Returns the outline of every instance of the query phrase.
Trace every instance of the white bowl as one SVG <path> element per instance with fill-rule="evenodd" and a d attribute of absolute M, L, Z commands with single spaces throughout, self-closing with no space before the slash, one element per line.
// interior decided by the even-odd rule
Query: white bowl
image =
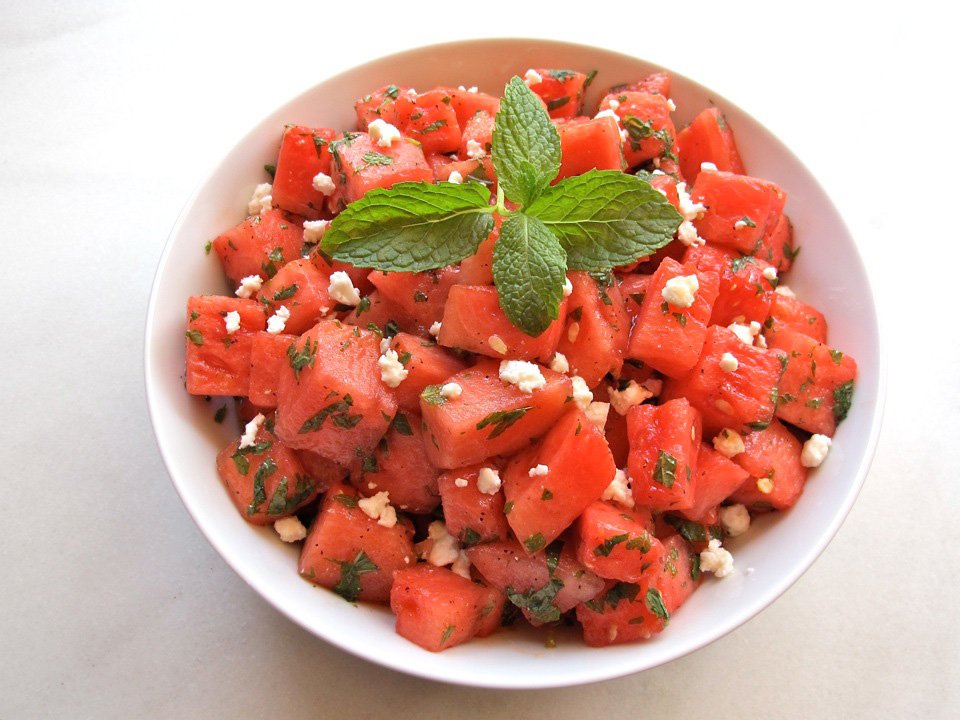
<path fill-rule="evenodd" d="M 545 649 L 542 634 L 510 630 L 435 655 L 395 635 L 393 617 L 386 608 L 353 605 L 300 579 L 296 570 L 298 547 L 281 544 L 272 530 L 247 525 L 228 498 L 215 469 L 215 454 L 237 433 L 231 423 L 213 423 L 214 406 L 187 395 L 183 386 L 185 301 L 190 294 L 230 293 L 215 255 L 204 257 L 204 243 L 241 220 L 253 186 L 264 179 L 262 166 L 275 160 L 281 128 L 287 123 L 346 128 L 354 127 L 353 102 L 359 95 L 390 82 L 426 89 L 435 85 L 475 85 L 497 95 L 507 80 L 533 66 L 599 70 L 586 104 L 595 103 L 602 88 L 663 69 L 648 62 L 597 48 L 542 40 L 498 39 L 461 42 L 421 48 L 379 59 L 322 82 L 274 112 L 240 140 L 194 193 L 174 226 L 159 263 L 148 310 L 145 345 L 146 392 L 157 441 L 172 480 L 198 526 L 231 567 L 276 608 L 314 634 L 347 651 L 396 670 L 447 682 L 499 688 L 534 688 L 573 685 L 617 677 L 660 665 L 708 644 L 747 621 L 783 593 L 817 558 L 847 516 L 867 473 L 879 433 L 884 385 L 877 317 L 870 285 L 854 242 L 836 208 L 806 167 L 769 130 L 718 94 L 673 73 L 673 93 L 680 127 L 711 102 L 721 107 L 735 132 L 748 171 L 778 183 L 788 192 L 788 209 L 803 251 L 788 279 L 799 295 L 827 313 L 832 343 L 857 358 L 860 373 L 851 414 L 840 426 L 827 463 L 812 474 L 800 502 L 789 512 L 760 519 L 746 536 L 731 544 L 739 572 L 723 580 L 709 579 L 675 615 L 666 631 L 649 641 L 600 649 L 587 648 L 573 631 L 559 633 L 557 648 Z"/>

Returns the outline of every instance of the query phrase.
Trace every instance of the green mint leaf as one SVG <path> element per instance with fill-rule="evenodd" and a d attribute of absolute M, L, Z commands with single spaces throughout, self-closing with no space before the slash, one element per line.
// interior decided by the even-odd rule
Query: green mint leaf
<path fill-rule="evenodd" d="M 675 475 L 677 464 L 676 458 L 669 453 L 661 450 L 659 453 L 653 475 L 653 480 L 668 488 L 672 487 L 676 479 Z"/>
<path fill-rule="evenodd" d="M 253 498 L 247 509 L 247 515 L 253 515 L 258 512 L 260 507 L 266 500 L 265 483 L 267 478 L 276 472 L 277 468 L 272 458 L 267 458 L 261 464 L 254 477 L 253 490 Z"/>
<path fill-rule="evenodd" d="M 520 78 L 515 76 L 506 85 L 500 107 L 496 115 L 492 139 L 492 158 L 499 184 L 508 198 L 524 206 L 532 203 L 557 175 L 560 165 L 560 142 L 559 135 L 539 100 Z"/>
<path fill-rule="evenodd" d="M 333 220 L 324 235 L 321 247 L 326 254 L 359 267 L 368 267 L 390 272 L 420 272 L 447 266 L 460 261 L 472 254 L 493 229 L 493 207 L 489 205 L 490 193 L 482 184 L 474 183 L 433 185 L 427 183 L 405 182 L 388 189 L 376 188 L 349 205 Z"/>
<path fill-rule="evenodd" d="M 511 587 L 506 587 L 506 594 L 511 603 L 517 607 L 528 611 L 530 615 L 542 623 L 557 622 L 562 615 L 555 603 L 556 594 L 564 587 L 563 582 L 557 578 L 551 578 L 546 585 L 538 590 L 528 590 L 522 593 L 518 593 Z"/>
<path fill-rule="evenodd" d="M 852 404 L 852 400 L 855 386 L 854 381 L 851 380 L 844 383 L 835 389 L 833 394 L 835 403 L 833 410 L 834 415 L 837 421 L 841 421 L 845 419 Z"/>
<path fill-rule="evenodd" d="M 331 589 L 349 602 L 355 602 L 361 590 L 360 575 L 378 571 L 378 566 L 361 550 L 352 562 L 332 560 L 340 565 L 341 574 L 339 582 Z"/>
<path fill-rule="evenodd" d="M 581 175 L 567 178 L 546 190 L 525 212 L 541 221 L 560 241 L 567 254 L 567 264 L 570 270 L 600 271 L 627 264 L 649 255 L 668 244 L 682 221 L 682 217 L 663 195 L 641 178 L 614 170 L 592 170 Z"/>
<path fill-rule="evenodd" d="M 666 608 L 660 591 L 656 588 L 649 588 L 645 597 L 645 604 L 651 612 L 665 622 L 669 621 L 670 615 Z"/>
<path fill-rule="evenodd" d="M 529 553 L 534 553 L 545 547 L 545 538 L 541 533 L 537 533 L 527 538 L 524 542 L 524 544 Z"/>
<path fill-rule="evenodd" d="M 532 407 L 527 406 L 508 411 L 496 411 L 488 415 L 476 424 L 476 429 L 481 430 L 487 427 L 494 427 L 488 438 L 489 439 L 494 439 L 500 435 L 528 412 Z M 426 389 L 420 397 L 424 397 L 428 403 L 434 404 L 426 397 Z"/>
<path fill-rule="evenodd" d="M 512 214 L 503 222 L 498 242 L 494 245 L 493 274 L 499 297 L 499 303 L 512 324 L 531 336 L 540 336 L 558 316 L 567 263 L 564 250 L 555 235 L 539 220 L 522 214 Z"/>

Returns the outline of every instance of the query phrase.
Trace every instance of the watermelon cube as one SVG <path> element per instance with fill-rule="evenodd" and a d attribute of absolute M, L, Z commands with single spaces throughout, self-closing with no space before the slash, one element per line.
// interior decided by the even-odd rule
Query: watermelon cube
<path fill-rule="evenodd" d="M 767 428 L 744 436 L 745 452 L 736 455 L 732 460 L 751 475 L 731 497 L 736 502 L 743 503 L 753 510 L 786 509 L 794 505 L 802 492 L 808 471 L 800 462 L 802 444 L 792 432 L 775 419 Z"/>
<path fill-rule="evenodd" d="M 682 175 L 690 183 L 694 183 L 701 171 L 701 162 L 712 162 L 719 170 L 744 175 L 746 171 L 737 148 L 733 132 L 719 109 L 712 107 L 701 111 L 688 127 L 679 133 L 677 140 Z"/>
<path fill-rule="evenodd" d="M 774 183 L 757 178 L 722 171 L 700 172 L 691 192 L 691 200 L 704 204 L 706 211 L 695 223 L 700 237 L 710 242 L 733 248 L 744 254 L 753 254 L 759 247 L 763 237 L 767 230 L 776 226 L 782 213 L 786 197 L 782 189 Z"/>
<path fill-rule="evenodd" d="M 623 144 L 623 152 L 627 167 L 633 167 L 668 153 L 676 155 L 675 139 L 677 135 L 671 116 L 669 100 L 661 94 L 632 91 L 623 91 L 609 94 L 601 100 L 599 108 L 601 112 L 615 108 L 614 112 L 620 117 L 620 123 L 627 132 L 628 138 Z"/>
<path fill-rule="evenodd" d="M 702 522 L 707 525 L 713 525 L 717 522 L 716 511 L 718 506 L 742 486 L 748 478 L 748 473 L 741 466 L 727 458 L 703 442 L 698 449 L 696 471 L 693 476 L 691 487 L 692 502 L 690 507 L 680 513 L 690 520 Z"/>
<path fill-rule="evenodd" d="M 776 293 L 773 297 L 769 316 L 765 322 L 765 329 L 764 334 L 768 343 L 773 343 L 776 336 L 780 331 L 788 330 L 805 335 L 820 343 L 826 343 L 828 328 L 825 316 L 817 309 L 795 298 Z"/>
<path fill-rule="evenodd" d="M 577 522 L 577 558 L 581 564 L 602 578 L 636 583 L 646 574 L 657 567 L 663 552 L 662 544 L 653 536 L 653 524 L 649 510 L 628 510 L 605 502 L 595 501 L 584 510 Z"/>
<path fill-rule="evenodd" d="M 509 539 L 509 527 L 504 511 L 505 502 L 503 493 L 488 494 L 480 491 L 477 486 L 477 480 L 482 466 L 478 464 L 444 472 L 439 476 L 439 489 L 445 522 L 448 532 L 458 538 L 464 546 L 469 546 L 482 542 L 488 542 Z"/>
<path fill-rule="evenodd" d="M 330 199 L 331 210 L 337 211 L 376 188 L 388 188 L 400 182 L 433 182 L 433 174 L 420 147 L 411 141 L 403 140 L 395 142 L 389 147 L 381 147 L 365 133 L 346 133 L 343 138 L 334 141 L 329 145 L 333 160 L 333 178 L 337 189 Z"/>
<path fill-rule="evenodd" d="M 561 165 L 556 181 L 569 177 L 582 174 L 592 169 L 600 169 L 624 170 L 624 162 L 621 147 L 620 127 L 615 119 L 610 117 L 603 117 L 595 119 L 585 119 L 557 124 L 561 147 Z"/>
<path fill-rule="evenodd" d="M 192 395 L 246 396 L 249 388 L 251 345 L 255 334 L 264 329 L 265 319 L 262 308 L 254 300 L 216 296 L 192 296 L 187 301 L 186 360 L 186 389 Z M 239 328 L 232 332 L 227 331 L 228 312 L 239 314 Z"/>
<path fill-rule="evenodd" d="M 313 178 L 319 173 L 330 174 L 331 158 L 328 145 L 337 136 L 334 130 L 326 128 L 312 128 L 304 126 L 288 126 L 284 132 L 277 161 L 272 190 L 273 201 L 282 209 L 310 219 L 318 219 L 324 214 L 325 196 L 313 187 Z"/>
<path fill-rule="evenodd" d="M 248 395 L 251 401 L 261 408 L 275 409 L 277 405 L 277 392 L 282 366 L 287 363 L 287 348 L 297 340 L 297 336 L 286 334 L 273 334 L 265 332 L 254 333 L 251 343 L 249 369 L 249 386 Z"/>
<path fill-rule="evenodd" d="M 389 301 L 402 310 L 406 316 L 412 318 L 420 325 L 427 328 L 443 318 L 445 306 L 451 287 L 459 282 L 460 269 L 457 265 L 420 273 L 391 272 L 385 273 L 375 270 L 370 273 L 369 280 L 377 289 L 381 297 Z"/>
<path fill-rule="evenodd" d="M 284 332 L 298 335 L 304 333 L 324 317 L 336 306 L 336 301 L 329 297 L 329 277 L 332 271 L 323 259 L 317 256 L 295 260 L 282 266 L 272 278 L 263 285 L 259 294 L 259 299 L 268 315 L 275 313 L 281 307 L 286 307 L 290 314 L 284 325 Z"/>
<path fill-rule="evenodd" d="M 243 277 L 257 275 L 264 279 L 272 278 L 285 263 L 300 257 L 303 244 L 303 220 L 280 209 L 272 209 L 258 215 L 249 217 L 241 223 L 213 240 L 212 247 L 221 261 L 225 274 L 234 285 L 238 285 Z"/>
<path fill-rule="evenodd" d="M 586 87 L 587 75 L 581 72 L 563 69 L 557 69 L 535 68 L 536 73 L 541 78 L 539 82 L 530 83 L 530 89 L 542 99 L 551 118 L 570 118 L 579 114 L 582 107 L 583 93 Z"/>

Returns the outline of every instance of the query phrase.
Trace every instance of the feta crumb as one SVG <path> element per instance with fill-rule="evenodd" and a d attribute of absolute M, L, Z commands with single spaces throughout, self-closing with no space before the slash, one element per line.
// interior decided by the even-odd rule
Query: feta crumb
<path fill-rule="evenodd" d="M 769 282 L 774 283 L 778 278 L 778 274 L 776 268 L 771 266 L 765 268 L 762 272 L 763 277 L 769 281 Z"/>
<path fill-rule="evenodd" d="M 611 99 L 608 104 L 609 108 L 615 112 L 618 108 L 619 110 L 620 103 L 619 101 L 615 99 Z"/>
<path fill-rule="evenodd" d="M 556 352 L 550 364 L 550 369 L 556 372 L 564 374 L 568 373 L 570 369 L 569 363 L 565 355 L 559 352 Z"/>
<path fill-rule="evenodd" d="M 735 222 L 734 227 L 737 230 L 739 230 L 749 226 L 748 221 L 747 223 L 745 219 L 741 219 Z M 755 228 L 755 223 L 754 226 Z"/>
<path fill-rule="evenodd" d="M 238 311 L 229 311 L 224 317 L 225 329 L 228 334 L 232 334 L 240 329 L 240 315 Z"/>
<path fill-rule="evenodd" d="M 304 242 L 310 244 L 315 244 L 321 241 L 330 223 L 328 220 L 320 220 L 312 221 L 308 220 L 303 223 L 304 230 L 303 235 Z"/>
<path fill-rule="evenodd" d="M 623 390 L 618 390 L 613 387 L 608 387 L 608 394 L 612 407 L 618 414 L 622 416 L 627 414 L 631 407 L 641 404 L 654 395 L 646 388 L 639 384 L 634 380 L 630 380 Z"/>
<path fill-rule="evenodd" d="M 408 88 L 406 92 L 407 97 L 413 100 L 416 100 L 418 96 L 418 93 L 415 88 Z"/>
<path fill-rule="evenodd" d="M 398 387 L 401 383 L 408 376 L 408 371 L 400 361 L 397 351 L 392 349 L 388 349 L 379 357 L 378 362 L 381 372 L 381 380 L 387 387 L 394 388 Z"/>
<path fill-rule="evenodd" d="M 671 112 L 675 112 L 677 108 L 677 107 L 674 101 L 670 98 L 668 98 L 667 101 L 668 107 Z"/>
<path fill-rule="evenodd" d="M 478 159 L 485 156 L 485 152 L 482 144 L 475 140 L 469 139 L 466 144 L 466 153 L 468 158 L 473 159 Z"/>
<path fill-rule="evenodd" d="M 256 437 L 260 428 L 265 421 L 265 417 L 262 413 L 258 413 L 250 422 L 246 423 L 244 432 L 240 439 L 238 449 L 242 449 L 256 445 Z"/>
<path fill-rule="evenodd" d="M 589 403 L 584 412 L 589 421 L 595 425 L 601 432 L 604 432 L 606 423 L 609 413 L 610 403 L 595 401 Z"/>
<path fill-rule="evenodd" d="M 789 286 L 781 284 L 775 290 L 776 293 L 790 298 L 795 298 L 797 297 L 795 293 Z"/>
<path fill-rule="evenodd" d="M 700 170 L 703 172 L 717 172 L 718 170 L 717 166 L 711 162 L 704 161 L 701 164 Z"/>
<path fill-rule="evenodd" d="M 456 184 L 463 184 L 463 177 L 461 173 L 456 170 L 452 170 L 447 179 L 448 182 Z"/>
<path fill-rule="evenodd" d="M 271 334 L 277 334 L 282 333 L 285 328 L 285 324 L 290 316 L 290 310 L 285 306 L 281 306 L 272 316 L 268 318 L 267 325 L 267 332 Z"/>
<path fill-rule="evenodd" d="M 832 444 L 832 439 L 826 435 L 820 434 L 814 434 L 804 443 L 801 456 L 801 465 L 808 468 L 812 468 L 819 467 L 827 455 Z"/>
<path fill-rule="evenodd" d="M 634 507 L 635 503 L 632 493 L 630 483 L 630 479 L 624 470 L 617 468 L 614 478 L 606 488 L 602 492 L 601 499 L 614 502 L 628 508 Z"/>
<path fill-rule="evenodd" d="M 622 143 L 626 144 L 629 140 L 629 134 L 626 129 L 620 128 L 619 132 Z M 667 194 L 658 188 L 658 191 L 662 192 L 665 196 Z"/>
<path fill-rule="evenodd" d="M 442 385 L 440 391 L 441 397 L 448 399 L 458 399 L 462 394 L 462 386 L 454 382 L 450 382 Z"/>
<path fill-rule="evenodd" d="M 585 410 L 593 400 L 593 394 L 589 389 L 582 377 L 578 376 L 571 377 L 572 385 L 572 396 L 575 403 L 581 410 Z"/>
<path fill-rule="evenodd" d="M 369 517 L 378 521 L 378 524 L 385 527 L 392 527 L 396 525 L 397 519 L 396 510 L 389 503 L 389 491 L 381 491 L 368 498 L 363 498 L 358 501 L 358 507 Z"/>
<path fill-rule="evenodd" d="M 448 532 L 446 525 L 440 521 L 433 521 L 428 528 L 428 538 L 433 541 L 426 559 L 431 564 L 438 567 L 449 565 L 456 561 L 460 554 L 460 546 L 458 540 Z"/>
<path fill-rule="evenodd" d="M 371 139 L 380 147 L 389 148 L 395 142 L 401 139 L 400 131 L 393 125 L 379 118 L 369 123 L 368 128 L 368 132 Z"/>
<path fill-rule="evenodd" d="M 734 372 L 739 368 L 739 363 L 736 357 L 731 353 L 725 352 L 722 356 L 719 362 L 720 369 L 725 372 Z"/>
<path fill-rule="evenodd" d="M 262 183 L 257 185 L 248 203 L 247 209 L 248 215 L 258 215 L 272 208 L 272 185 L 269 183 Z"/>
<path fill-rule="evenodd" d="M 567 334 L 568 339 L 571 343 L 576 341 L 579 335 L 580 327 L 579 322 L 574 321 L 576 322 L 572 322 L 568 325 Z"/>
<path fill-rule="evenodd" d="M 689 193 L 685 182 L 677 183 L 677 191 L 679 199 L 679 206 L 678 210 L 685 220 L 692 221 L 697 219 L 705 213 L 706 209 L 702 203 L 693 201 Z"/>
<path fill-rule="evenodd" d="M 240 285 L 235 292 L 236 296 L 247 299 L 251 297 L 262 288 L 263 279 L 258 275 L 252 275 L 241 278 Z"/>
<path fill-rule="evenodd" d="M 468 486 L 468 482 L 465 478 L 461 478 L 457 477 L 454 482 L 455 486 L 459 488 L 464 488 Z"/>
<path fill-rule="evenodd" d="M 477 86 L 470 86 L 467 90 L 468 93 L 472 93 L 475 94 L 479 92 Z"/>
<path fill-rule="evenodd" d="M 568 297 L 572 294 L 573 290 L 573 286 L 571 280 L 567 277 L 565 277 L 563 288 L 563 297 Z"/>
<path fill-rule="evenodd" d="M 390 338 L 382 338 L 380 341 L 379 348 L 380 354 L 384 354 L 389 350 L 391 346 L 391 342 Z"/>
<path fill-rule="evenodd" d="M 730 552 L 721 546 L 721 541 L 713 537 L 709 542 L 708 546 L 700 554 L 700 569 L 704 572 L 713 572 L 715 577 L 722 578 L 728 576 L 733 572 L 734 566 L 733 557 Z"/>
<path fill-rule="evenodd" d="M 508 347 L 499 335 L 494 334 L 488 337 L 488 343 L 492 349 L 499 354 L 504 355 L 508 351 Z"/>
<path fill-rule="evenodd" d="M 747 345 L 753 345 L 755 333 L 753 333 L 750 326 L 734 322 L 728 326 L 728 329 L 732 331 L 740 341 Z"/>
<path fill-rule="evenodd" d="M 542 83 L 543 79 L 542 75 L 532 68 L 529 68 L 524 75 L 524 82 L 528 87 L 537 84 Z"/>
<path fill-rule="evenodd" d="M 531 477 L 544 476 L 548 475 L 549 471 L 549 467 L 543 464 L 539 464 L 532 468 L 528 472 L 528 476 Z"/>
<path fill-rule="evenodd" d="M 678 228 L 677 235 L 677 239 L 683 244 L 689 247 L 693 247 L 705 244 L 705 241 L 699 236 L 695 225 L 687 220 L 683 220 Z"/>
<path fill-rule="evenodd" d="M 503 360 L 499 368 L 499 376 L 502 382 L 516 385 L 519 390 L 527 394 L 532 394 L 534 390 L 544 387 L 546 382 L 538 365 L 527 361 L 515 360 Z"/>
<path fill-rule="evenodd" d="M 766 339 L 764 335 L 760 334 L 755 339 L 756 346 L 762 349 L 767 349 L 768 347 Z"/>
<path fill-rule="evenodd" d="M 699 289 L 699 282 L 696 274 L 674 277 L 669 279 L 662 290 L 661 294 L 664 300 L 671 305 L 681 308 L 686 308 L 692 306 L 694 302 L 696 294 Z"/>
<path fill-rule="evenodd" d="M 470 570 L 471 563 L 468 555 L 462 550 L 460 550 L 457 559 L 451 564 L 451 570 L 456 574 L 469 580 L 471 579 Z"/>
<path fill-rule="evenodd" d="M 752 321 L 749 323 L 749 327 L 751 335 L 755 337 L 759 335 L 762 329 L 762 325 L 757 321 Z"/>
<path fill-rule="evenodd" d="M 290 543 L 298 542 L 306 537 L 307 533 L 306 527 L 302 523 L 296 516 L 290 516 L 277 520 L 274 524 L 274 528 L 283 542 Z"/>
<path fill-rule="evenodd" d="M 502 482 L 498 471 L 492 468 L 487 467 L 483 467 L 479 472 L 477 480 L 477 489 L 482 493 L 490 495 L 495 495 L 500 489 Z"/>
<path fill-rule="evenodd" d="M 349 275 L 343 271 L 335 271 L 330 276 L 329 280 L 328 293 L 332 299 L 341 304 L 354 307 L 358 305 L 360 301 L 360 296 L 359 291 L 355 288 Z"/>
<path fill-rule="evenodd" d="M 600 119 L 606 117 L 610 117 L 619 123 L 620 119 L 616 112 L 612 109 L 606 109 L 597 113 L 594 117 L 594 119 Z"/>
<path fill-rule="evenodd" d="M 429 333 L 436 338 L 439 335 L 442 325 L 440 321 L 436 321 L 432 323 L 429 329 Z"/>
<path fill-rule="evenodd" d="M 745 446 L 741 435 L 736 431 L 730 428 L 724 428 L 714 437 L 712 443 L 715 450 L 725 457 L 731 458 L 745 451 Z"/>
<path fill-rule="evenodd" d="M 774 487 L 774 483 L 772 477 L 766 477 L 757 479 L 756 484 L 757 489 L 761 492 L 765 494 L 770 494 Z"/>
<path fill-rule="evenodd" d="M 743 534 L 749 529 L 751 518 L 747 508 L 742 504 L 737 504 L 727 507 L 721 507 L 719 511 L 719 519 L 726 535 L 730 537 L 736 537 Z"/>
<path fill-rule="evenodd" d="M 325 196 L 329 196 L 335 191 L 335 185 L 331 177 L 324 173 L 320 172 L 313 178 L 312 182 L 313 188 Z"/>

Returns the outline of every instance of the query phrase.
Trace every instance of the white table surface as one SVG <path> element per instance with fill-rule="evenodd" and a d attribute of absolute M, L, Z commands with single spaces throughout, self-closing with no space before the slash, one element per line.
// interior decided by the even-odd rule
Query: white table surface
<path fill-rule="evenodd" d="M 0 354 L 0 518 L 0 718 L 85 717 L 561 718 L 572 717 L 947 718 L 960 712 L 958 400 L 957 259 L 957 39 L 932 2 L 854 12 L 841 3 L 731 3 L 647 5 L 635 2 L 571 6 L 493 2 L 459 4 L 235 3 L 215 9 L 198 3 L 20 2 L 0 3 L 0 266 L 6 305 Z M 495 692 L 438 685 L 381 669 L 327 646 L 271 609 L 224 564 L 198 532 L 165 474 L 147 419 L 142 378 L 142 330 L 150 283 L 166 234 L 190 192 L 225 149 L 268 110 L 325 76 L 381 54 L 448 38 L 533 34 L 601 45 L 650 58 L 711 85 L 773 127 L 821 176 L 859 238 L 883 310 L 890 375 L 886 420 L 874 468 L 850 517 L 820 560 L 782 599 L 742 628 L 700 652 L 640 675 L 580 688 L 530 692 Z"/>

